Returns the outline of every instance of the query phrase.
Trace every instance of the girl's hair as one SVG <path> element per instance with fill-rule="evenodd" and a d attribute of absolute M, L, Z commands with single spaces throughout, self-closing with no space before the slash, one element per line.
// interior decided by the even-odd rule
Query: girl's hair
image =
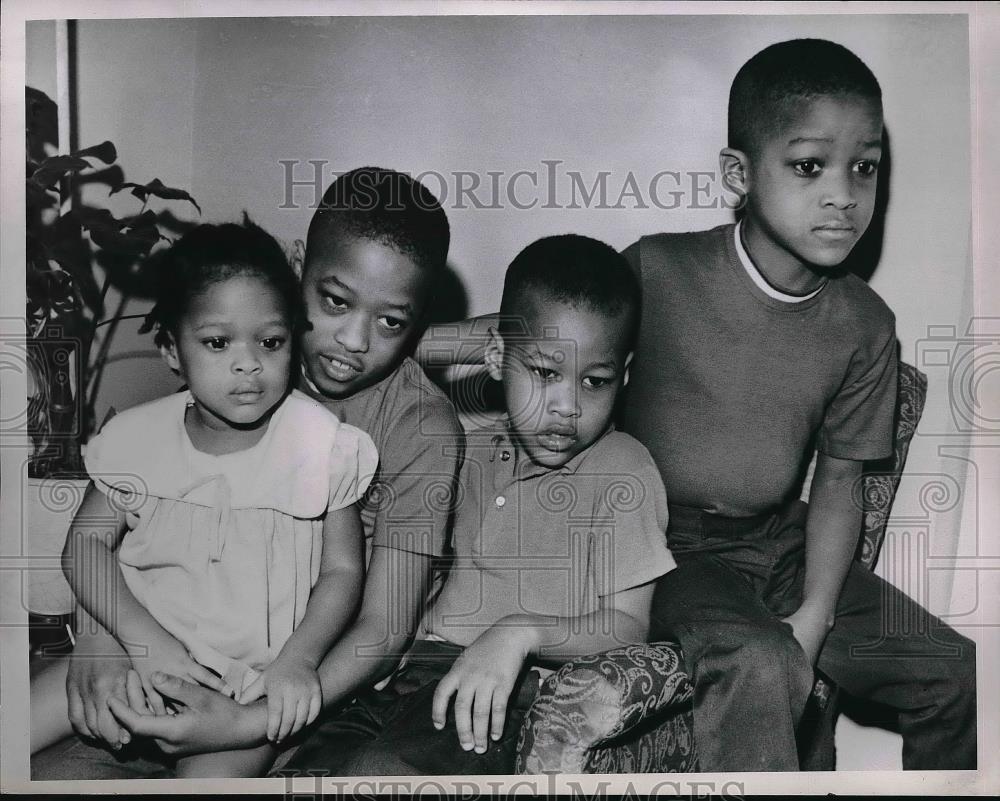
<path fill-rule="evenodd" d="M 278 242 L 244 214 L 242 223 L 202 224 L 187 233 L 171 246 L 157 266 L 156 283 L 156 302 L 140 329 L 141 334 L 156 328 L 155 342 L 158 347 L 168 346 L 176 337 L 178 326 L 192 299 L 213 283 L 239 276 L 254 276 L 263 279 L 277 291 L 281 299 L 294 337 L 307 326 L 305 312 L 298 280 Z"/>

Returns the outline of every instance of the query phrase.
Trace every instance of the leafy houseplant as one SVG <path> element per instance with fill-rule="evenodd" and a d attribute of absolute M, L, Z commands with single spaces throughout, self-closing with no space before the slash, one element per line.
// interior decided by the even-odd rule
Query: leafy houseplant
<path fill-rule="evenodd" d="M 46 146 L 53 144 L 55 105 L 46 95 L 29 87 L 26 91 L 26 236 L 26 318 L 29 373 L 28 432 L 32 442 L 29 477 L 85 477 L 80 448 L 95 428 L 94 403 L 110 339 L 107 335 L 97 353 L 91 352 L 99 329 L 124 319 L 119 312 L 105 318 L 104 305 L 113 274 L 138 274 L 155 246 L 168 238 L 161 232 L 168 215 L 147 208 L 150 197 L 186 201 L 201 209 L 186 191 L 165 186 L 158 178 L 142 185 L 121 180 L 115 145 L 108 141 L 67 155 L 45 156 Z M 109 195 L 128 190 L 142 205 L 135 215 L 115 217 L 109 209 L 83 203 L 79 190 L 82 183 L 109 184 Z M 106 268 L 100 285 L 95 277 L 95 263 Z M 101 172 L 94 172 L 97 164 L 105 165 Z"/>
<path fill-rule="evenodd" d="M 148 209 L 149 198 L 186 201 L 201 209 L 186 191 L 166 186 L 158 179 L 142 185 L 124 181 L 115 146 L 109 141 L 65 155 L 47 155 L 55 148 L 56 106 L 44 93 L 26 87 L 26 344 L 28 367 L 27 431 L 32 445 L 24 488 L 23 510 L 27 521 L 24 544 L 26 555 L 44 557 L 54 567 L 29 573 L 27 609 L 48 619 L 65 618 L 73 609 L 73 595 L 63 576 L 59 558 L 67 529 L 87 484 L 81 449 L 96 427 L 94 405 L 114 328 L 121 319 L 128 292 L 123 291 L 117 310 L 107 315 L 104 306 L 114 276 L 116 285 L 142 283 L 141 276 L 160 242 L 168 239 L 163 230 L 180 230 L 177 220 L 167 212 Z M 86 183 L 107 186 L 109 196 L 127 190 L 141 206 L 134 215 L 116 217 L 109 209 L 84 201 L 81 189 Z M 104 325 L 109 327 L 95 353 L 96 336 Z M 98 282 L 96 267 L 103 267 L 103 276 Z M 56 625 L 61 632 L 65 619 Z"/>

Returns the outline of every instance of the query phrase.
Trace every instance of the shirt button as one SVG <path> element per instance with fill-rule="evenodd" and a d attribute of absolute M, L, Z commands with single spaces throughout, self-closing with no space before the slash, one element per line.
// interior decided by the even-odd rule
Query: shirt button
<path fill-rule="evenodd" d="M 498 508 L 502 508 L 506 503 L 506 498 L 502 495 L 496 497 L 495 503 Z"/>
<path fill-rule="evenodd" d="M 511 453 L 507 450 L 503 450 L 501 453 L 501 460 L 505 462 L 508 461 L 511 457 Z"/>

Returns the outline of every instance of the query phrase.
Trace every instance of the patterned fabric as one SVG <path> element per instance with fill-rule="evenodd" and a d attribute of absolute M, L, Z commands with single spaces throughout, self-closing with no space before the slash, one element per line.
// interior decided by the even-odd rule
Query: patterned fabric
<path fill-rule="evenodd" d="M 672 643 L 630 645 L 604 653 L 578 658 L 547 678 L 522 730 L 518 746 L 517 772 L 534 774 L 552 770 L 562 773 L 609 772 L 690 771 L 695 765 L 691 714 L 693 690 L 681 665 L 680 649 Z M 625 744 L 613 741 L 639 724 L 662 717 L 664 722 L 645 737 Z"/>
<path fill-rule="evenodd" d="M 629 646 L 570 661 L 545 681 L 520 733 L 516 773 L 609 773 L 688 772 L 697 771 L 697 757 L 693 734 L 693 690 L 683 669 L 679 647 L 669 642 Z M 893 500 L 915 429 L 924 408 L 927 378 L 913 366 L 900 362 L 894 454 L 880 463 L 869 465 L 859 490 L 864 511 L 862 536 L 857 559 L 872 568 L 879 554 Z M 833 716 L 835 712 L 836 687 L 820 677 L 813 691 L 815 708 L 813 724 L 818 738 L 803 754 L 803 769 L 833 769 Z"/>

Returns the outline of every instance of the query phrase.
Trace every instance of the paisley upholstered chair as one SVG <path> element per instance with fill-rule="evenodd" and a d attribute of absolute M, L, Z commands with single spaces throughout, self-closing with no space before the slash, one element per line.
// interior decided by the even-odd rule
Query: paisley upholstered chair
<path fill-rule="evenodd" d="M 693 734 L 693 689 L 684 670 L 679 645 L 667 642 L 628 646 L 570 661 L 546 680 L 521 729 L 516 769 L 518 773 L 607 773 L 690 772 L 698 770 L 697 749 Z M 900 362 L 894 454 L 886 460 L 868 465 L 861 487 L 864 516 L 857 560 L 873 569 L 881 547 L 889 514 L 913 434 L 924 408 L 927 378 L 913 366 Z M 819 675 L 800 732 L 803 770 L 833 770 L 834 764 L 833 728 L 835 723 L 837 687 Z"/>

